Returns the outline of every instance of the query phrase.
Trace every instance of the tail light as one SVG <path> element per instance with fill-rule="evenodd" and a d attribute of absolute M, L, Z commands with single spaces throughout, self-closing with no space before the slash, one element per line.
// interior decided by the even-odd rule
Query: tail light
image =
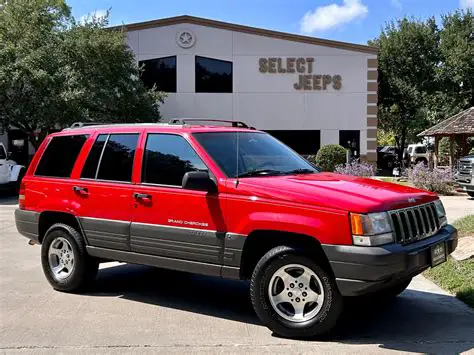
<path fill-rule="evenodd" d="M 24 182 L 21 182 L 20 185 L 19 194 L 18 198 L 19 206 L 20 209 L 24 209 L 25 205 L 25 186 Z"/>

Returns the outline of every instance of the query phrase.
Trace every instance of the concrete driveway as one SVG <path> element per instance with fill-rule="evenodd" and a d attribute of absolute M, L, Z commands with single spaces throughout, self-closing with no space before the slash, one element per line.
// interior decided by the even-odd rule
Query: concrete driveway
<path fill-rule="evenodd" d="M 337 329 L 332 336 L 323 341 L 301 341 L 278 338 L 259 322 L 251 307 L 246 283 L 124 264 L 114 263 L 103 264 L 93 288 L 86 294 L 69 294 L 53 291 L 43 276 L 39 259 L 40 247 L 27 245 L 27 239 L 17 234 L 13 220 L 15 201 L 2 201 L 0 205 L 0 349 L 2 353 L 194 353 L 335 353 L 377 353 L 392 350 L 403 352 L 442 353 L 457 353 L 474 351 L 474 311 L 423 277 L 417 277 L 406 291 L 393 302 L 386 304 L 368 304 L 359 300 L 350 302 Z"/>

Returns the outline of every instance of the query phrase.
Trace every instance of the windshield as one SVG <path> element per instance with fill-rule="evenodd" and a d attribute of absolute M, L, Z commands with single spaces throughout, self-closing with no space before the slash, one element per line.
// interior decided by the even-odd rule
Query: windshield
<path fill-rule="evenodd" d="M 0 159 L 7 159 L 6 153 L 4 148 L 3 145 L 0 145 Z"/>
<path fill-rule="evenodd" d="M 228 177 L 242 177 L 275 175 L 292 174 L 307 174 L 320 172 L 316 168 L 288 147 L 270 135 L 262 132 L 205 132 L 192 134 L 200 144 Z"/>

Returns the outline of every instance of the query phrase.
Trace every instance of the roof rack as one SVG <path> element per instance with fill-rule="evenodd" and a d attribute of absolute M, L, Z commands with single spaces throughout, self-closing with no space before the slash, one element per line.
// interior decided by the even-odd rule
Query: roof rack
<path fill-rule="evenodd" d="M 189 122 L 208 122 L 231 123 L 232 127 L 255 129 L 256 128 L 250 127 L 245 123 L 240 121 L 239 121 L 212 119 L 189 118 L 178 118 L 176 119 L 171 119 L 168 124 L 179 124 L 183 125 L 188 123 Z"/>
<path fill-rule="evenodd" d="M 92 126 L 101 125 L 107 124 L 108 123 L 100 122 L 75 122 L 70 126 L 71 127 L 65 128 L 65 130 L 72 129 L 80 128 L 88 126 Z"/>

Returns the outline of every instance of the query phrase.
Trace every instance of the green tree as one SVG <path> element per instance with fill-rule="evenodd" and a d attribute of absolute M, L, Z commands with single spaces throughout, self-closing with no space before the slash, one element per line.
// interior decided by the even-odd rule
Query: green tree
<path fill-rule="evenodd" d="M 436 92 L 435 69 L 440 57 L 438 48 L 439 34 L 434 18 L 422 21 L 405 18 L 386 25 L 379 37 L 369 43 L 379 48 L 379 116 L 380 128 L 387 132 L 392 132 L 399 147 L 404 147 L 408 140 L 413 141 L 417 139 L 416 135 L 429 123 L 425 105 L 426 97 Z"/>
<path fill-rule="evenodd" d="M 163 94 L 153 90 L 147 90 L 139 78 L 140 72 L 132 52 L 127 46 L 125 35 L 122 31 L 113 31 L 105 29 L 108 23 L 107 17 L 100 19 L 93 17 L 84 22 L 78 22 L 71 15 L 70 9 L 63 0 L 2 0 L 0 8 L 0 124 L 6 127 L 14 125 L 28 134 L 33 145 L 37 147 L 49 130 L 66 126 L 78 121 L 128 122 L 156 121 L 160 119 L 159 106 L 163 101 Z"/>

